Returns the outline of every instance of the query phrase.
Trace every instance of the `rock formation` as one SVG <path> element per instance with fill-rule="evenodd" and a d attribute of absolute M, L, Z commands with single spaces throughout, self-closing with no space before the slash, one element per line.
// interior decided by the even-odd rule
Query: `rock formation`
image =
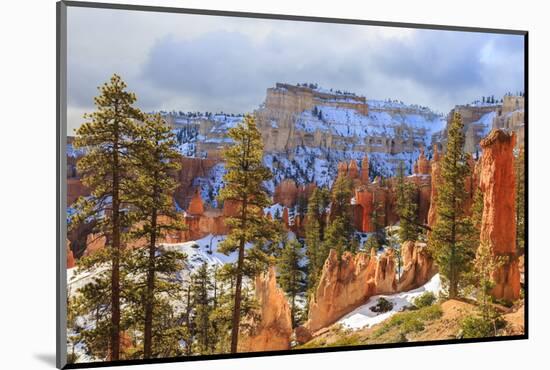
<path fill-rule="evenodd" d="M 425 148 L 421 147 L 420 152 L 420 154 L 415 164 L 415 174 L 423 175 L 427 175 L 430 174 L 430 162 L 426 157 L 424 153 L 424 149 Z"/>
<path fill-rule="evenodd" d="M 349 252 L 345 252 L 339 260 L 335 250 L 331 250 L 322 270 L 320 281 L 309 305 L 308 319 L 303 327 L 298 327 L 295 332 L 297 341 L 301 343 L 308 341 L 317 331 L 332 324 L 343 316 L 364 303 L 371 297 L 378 294 L 391 294 L 416 288 L 424 284 L 432 278 L 435 273 L 433 261 L 424 244 L 407 243 L 403 247 L 403 272 L 401 278 L 397 279 L 396 260 L 393 250 L 388 250 L 378 257 L 373 249 L 369 255 L 363 252 L 353 255 Z"/>
<path fill-rule="evenodd" d="M 348 172 L 348 177 L 353 180 L 358 179 L 359 177 L 359 169 L 356 160 L 351 160 L 349 165 Z"/>
<path fill-rule="evenodd" d="M 202 198 L 200 192 L 200 188 L 196 188 L 193 196 L 189 204 L 188 210 L 187 211 L 189 214 L 199 216 L 204 214 L 204 206 Z"/>
<path fill-rule="evenodd" d="M 369 177 L 369 160 L 367 155 L 364 155 L 366 156 L 362 159 L 361 166 L 361 181 L 363 184 L 367 184 L 370 182 Z"/>
<path fill-rule="evenodd" d="M 106 236 L 102 235 L 103 234 L 90 233 L 87 237 L 86 245 L 86 249 L 84 253 L 84 256 L 89 256 L 105 247 L 107 240 Z"/>
<path fill-rule="evenodd" d="M 278 203 L 286 207 L 291 207 L 296 204 L 298 192 L 298 188 L 294 180 L 290 179 L 286 179 L 276 186 L 274 193 L 273 202 Z"/>
<path fill-rule="evenodd" d="M 469 153 L 475 153 L 479 148 L 479 144 L 493 124 L 493 119 L 497 112 L 502 106 L 498 104 L 482 105 L 468 104 L 466 105 L 458 105 L 453 108 L 448 115 L 447 128 L 444 130 L 440 139 L 444 151 L 446 150 L 447 140 L 447 130 L 453 117 L 454 113 L 459 113 L 462 117 L 464 126 L 465 138 L 464 150 Z"/>
<path fill-rule="evenodd" d="M 516 134 L 516 147 L 518 148 L 524 147 L 525 124 L 524 110 L 525 108 L 525 100 L 523 96 L 507 95 L 503 99 L 503 103 L 501 108 L 497 109 L 497 114 L 493 122 L 493 128 L 498 128 L 510 131 L 514 131 Z"/>
<path fill-rule="evenodd" d="M 408 291 L 424 284 L 431 279 L 436 272 L 436 268 L 433 259 L 429 253 L 428 254 L 427 246 L 423 243 L 408 241 L 401 246 L 401 253 L 403 268 L 401 276 L 397 285 L 397 291 Z"/>
<path fill-rule="evenodd" d="M 495 285 L 492 294 L 495 298 L 511 301 L 518 299 L 520 292 L 520 277 L 516 252 L 515 188 L 514 159 L 513 153 L 516 137 L 514 133 L 510 134 L 498 129 L 492 131 L 480 144 L 484 151 L 481 159 L 480 188 L 484 195 L 484 206 L 482 218 L 480 241 L 490 243 L 494 256 L 503 259 L 505 263 L 494 273 Z"/>
<path fill-rule="evenodd" d="M 284 293 L 276 284 L 276 271 L 272 265 L 266 273 L 256 277 L 255 284 L 255 293 L 259 306 L 258 319 L 249 318 L 247 324 L 248 328 L 244 330 L 239 341 L 239 352 L 248 352 L 267 351 L 286 350 L 290 349 L 290 343 L 292 332 L 292 328 L 290 308 L 286 297 Z"/>
<path fill-rule="evenodd" d="M 384 267 L 378 267 L 375 252 L 370 255 L 363 253 L 357 253 L 354 257 L 350 252 L 345 252 L 339 261 L 336 250 L 331 250 L 323 268 L 318 286 L 315 293 L 310 302 L 307 322 L 304 326 L 311 334 L 329 325 L 364 302 L 371 296 L 376 294 L 375 276 L 378 272 L 379 277 L 386 278 L 385 271 L 392 269 L 386 264 L 390 261 L 384 260 Z"/>
<path fill-rule="evenodd" d="M 68 239 L 66 242 L 66 255 L 67 253 L 66 260 L 66 267 L 67 269 L 75 267 L 75 261 L 73 253 L 70 247 L 70 243 Z"/>
<path fill-rule="evenodd" d="M 180 157 L 181 168 L 174 176 L 179 184 L 179 185 L 175 192 L 174 197 L 178 205 L 183 208 L 188 204 L 195 193 L 195 189 L 194 182 L 197 177 L 207 177 L 211 170 L 216 164 L 220 163 L 220 159 L 214 158 L 202 158 Z"/>

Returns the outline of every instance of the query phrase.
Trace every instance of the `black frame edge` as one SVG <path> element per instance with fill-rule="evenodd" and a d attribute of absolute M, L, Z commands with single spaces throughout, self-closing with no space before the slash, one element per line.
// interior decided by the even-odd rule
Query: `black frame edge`
<path fill-rule="evenodd" d="M 67 233 L 66 216 L 66 167 L 67 93 L 67 5 L 62 1 L 56 3 L 56 165 L 56 202 L 57 206 L 56 213 L 56 300 L 56 367 L 60 369 L 65 367 L 67 363 L 66 319 L 67 313 L 66 301 L 67 295 L 66 285 L 67 280 L 66 255 L 65 241 Z"/>
<path fill-rule="evenodd" d="M 280 20 L 306 21 L 311 22 L 348 24 L 392 27 L 403 28 L 412 28 L 434 30 L 489 33 L 524 35 L 528 31 L 522 30 L 488 28 L 468 26 L 459 26 L 432 24 L 415 23 L 388 21 L 362 20 L 358 19 L 294 15 L 286 14 L 258 13 L 252 12 L 186 8 L 144 5 L 120 4 L 66 0 L 62 0 L 67 6 L 76 7 L 101 9 L 122 10 L 153 12 L 173 13 L 203 15 L 209 15 L 231 17 L 238 17 Z"/>

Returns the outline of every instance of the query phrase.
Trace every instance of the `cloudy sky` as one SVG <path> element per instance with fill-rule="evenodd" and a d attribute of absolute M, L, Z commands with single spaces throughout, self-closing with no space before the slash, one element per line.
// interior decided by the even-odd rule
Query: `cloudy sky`
<path fill-rule="evenodd" d="M 146 111 L 161 110 L 204 111 L 238 113 L 251 111 L 264 101 L 266 89 L 278 82 L 314 82 L 324 87 L 350 91 L 374 99 L 390 98 L 428 106 L 437 111 L 446 113 L 456 104 L 467 103 L 486 95 L 500 96 L 507 92 L 522 91 L 524 85 L 523 36 L 426 30 L 385 27 L 239 18 L 68 7 L 68 134 L 82 123 L 82 114 L 93 110 L 93 98 L 97 93 L 97 86 L 108 80 L 113 73 L 121 75 L 138 97 L 138 106 Z"/>

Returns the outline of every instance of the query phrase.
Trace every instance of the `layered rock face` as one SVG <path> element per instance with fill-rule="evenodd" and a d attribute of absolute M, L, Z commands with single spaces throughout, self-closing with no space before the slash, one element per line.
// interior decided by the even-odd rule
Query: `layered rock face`
<path fill-rule="evenodd" d="M 368 111 L 368 106 L 365 98 L 349 94 L 325 93 L 309 87 L 278 83 L 275 87 L 267 89 L 266 99 L 263 107 L 255 111 L 263 138 L 266 151 L 280 152 L 287 150 L 293 150 L 303 143 L 309 146 L 317 146 L 332 147 L 334 138 L 331 133 L 318 131 L 309 133 L 296 129 L 295 124 L 298 115 L 306 111 L 311 111 L 317 106 L 328 106 L 336 108 L 351 109 L 362 115 L 366 115 Z"/>
<path fill-rule="evenodd" d="M 278 203 L 286 207 L 291 207 L 296 204 L 298 192 L 298 188 L 294 180 L 289 179 L 285 179 L 275 188 L 274 195 L 273 199 L 274 203 Z"/>
<path fill-rule="evenodd" d="M 196 178 L 200 177 L 204 178 L 208 176 L 213 167 L 221 161 L 219 159 L 207 158 L 200 158 L 180 157 L 181 168 L 175 175 L 176 180 L 178 181 L 179 185 L 175 192 L 174 197 L 177 202 L 177 204 L 183 207 L 189 203 L 195 192 L 194 182 Z"/>
<path fill-rule="evenodd" d="M 286 297 L 283 291 L 277 286 L 275 269 L 272 265 L 266 273 L 256 277 L 255 284 L 255 293 L 259 306 L 258 319 L 249 318 L 247 323 L 249 328 L 240 335 L 238 352 L 247 352 L 286 350 L 290 349 L 290 343 L 292 332 L 292 328 L 290 308 Z"/>
<path fill-rule="evenodd" d="M 403 256 L 404 268 L 400 280 L 397 276 L 396 262 L 393 250 L 388 250 L 377 258 L 375 250 L 371 251 L 370 255 L 361 252 L 354 255 L 346 251 L 339 260 L 336 251 L 331 250 L 323 268 L 319 284 L 310 302 L 308 319 L 304 326 L 296 329 L 297 341 L 302 343 L 308 340 L 319 330 L 332 324 L 343 316 L 367 301 L 371 297 L 378 294 L 391 294 L 416 288 L 424 284 L 431 279 L 436 272 L 433 260 L 427 251 L 425 244 L 411 242 L 403 245 Z"/>
<path fill-rule="evenodd" d="M 490 105 L 458 105 L 449 112 L 447 126 L 448 128 L 455 113 L 459 113 L 462 117 L 464 126 L 465 138 L 464 151 L 471 153 L 475 153 L 479 148 L 479 143 L 486 135 L 493 125 L 493 120 L 496 114 L 496 111 L 501 108 L 501 105 L 495 104 Z M 445 129 L 442 134 L 441 141 L 444 151 L 446 150 L 447 140 L 447 129 Z"/>
<path fill-rule="evenodd" d="M 436 272 L 436 268 L 432 257 L 428 252 L 426 244 L 417 242 L 407 241 L 401 247 L 401 251 L 403 267 L 403 271 L 397 285 L 397 291 L 408 291 L 424 284 L 431 279 Z"/>
<path fill-rule="evenodd" d="M 480 241 L 490 243 L 494 256 L 503 259 L 505 263 L 494 273 L 495 285 L 492 293 L 495 298 L 511 301 L 518 299 L 520 294 L 520 276 L 516 254 L 515 188 L 514 160 L 513 151 L 515 145 L 516 137 L 514 133 L 509 134 L 501 130 L 494 130 L 481 143 L 483 154 L 481 159 L 480 182 L 480 187 L 484 195 L 484 208 L 482 218 Z"/>
<path fill-rule="evenodd" d="M 384 182 L 377 178 L 371 183 L 368 176 L 368 159 L 366 156 L 362 161 L 362 166 L 360 169 L 355 160 L 348 162 L 338 162 L 338 176 L 347 177 L 352 181 L 354 195 L 352 205 L 353 224 L 358 231 L 365 232 L 374 232 L 375 224 L 387 226 L 398 221 L 396 209 L 396 197 L 397 182 L 396 178 L 391 178 Z M 418 192 L 418 219 L 422 222 L 426 222 L 431 202 L 431 188 L 430 161 L 424 156 L 423 150 L 415 166 L 418 172 L 414 175 L 405 177 L 405 182 L 409 182 L 414 184 Z M 378 216 L 377 220 L 373 220 L 373 213 L 376 209 Z"/>
<path fill-rule="evenodd" d="M 429 125 L 439 120 L 438 116 L 426 108 L 389 102 L 369 101 L 364 97 L 345 92 L 324 90 L 314 86 L 297 86 L 278 82 L 275 87 L 267 89 L 265 103 L 254 113 L 258 119 L 258 126 L 262 134 L 266 151 L 276 153 L 291 153 L 300 146 L 323 149 L 348 150 L 351 144 L 356 151 L 374 152 L 394 154 L 407 151 L 411 152 L 421 144 L 430 129 Z M 427 126 L 410 125 L 405 122 L 407 116 L 420 117 L 426 121 Z"/>
<path fill-rule="evenodd" d="M 514 131 L 516 134 L 516 145 L 520 148 L 524 146 L 525 122 L 524 112 L 525 106 L 524 96 L 505 95 L 503 99 L 503 104 L 501 108 L 497 110 L 497 114 L 493 122 L 493 128 L 503 129 L 507 131 Z"/>
<path fill-rule="evenodd" d="M 346 251 L 339 260 L 335 250 L 331 250 L 323 268 L 319 284 L 310 302 L 307 322 L 304 326 L 311 334 L 329 325 L 364 302 L 377 291 L 376 287 L 375 276 L 387 278 L 390 282 L 385 282 L 385 287 L 390 286 L 394 283 L 386 272 L 395 271 L 395 267 L 388 266 L 389 261 L 385 260 L 383 266 L 378 267 L 375 252 L 370 255 L 359 253 L 354 256 Z M 395 272 L 392 277 L 395 279 Z"/>

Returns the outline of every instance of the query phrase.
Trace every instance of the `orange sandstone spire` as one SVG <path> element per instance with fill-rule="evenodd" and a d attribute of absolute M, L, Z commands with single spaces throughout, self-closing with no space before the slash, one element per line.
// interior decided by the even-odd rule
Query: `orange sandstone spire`
<path fill-rule="evenodd" d="M 200 194 L 200 188 L 197 188 L 189 204 L 188 211 L 189 214 L 194 215 L 202 215 L 204 212 L 204 206 L 203 201 Z"/>

